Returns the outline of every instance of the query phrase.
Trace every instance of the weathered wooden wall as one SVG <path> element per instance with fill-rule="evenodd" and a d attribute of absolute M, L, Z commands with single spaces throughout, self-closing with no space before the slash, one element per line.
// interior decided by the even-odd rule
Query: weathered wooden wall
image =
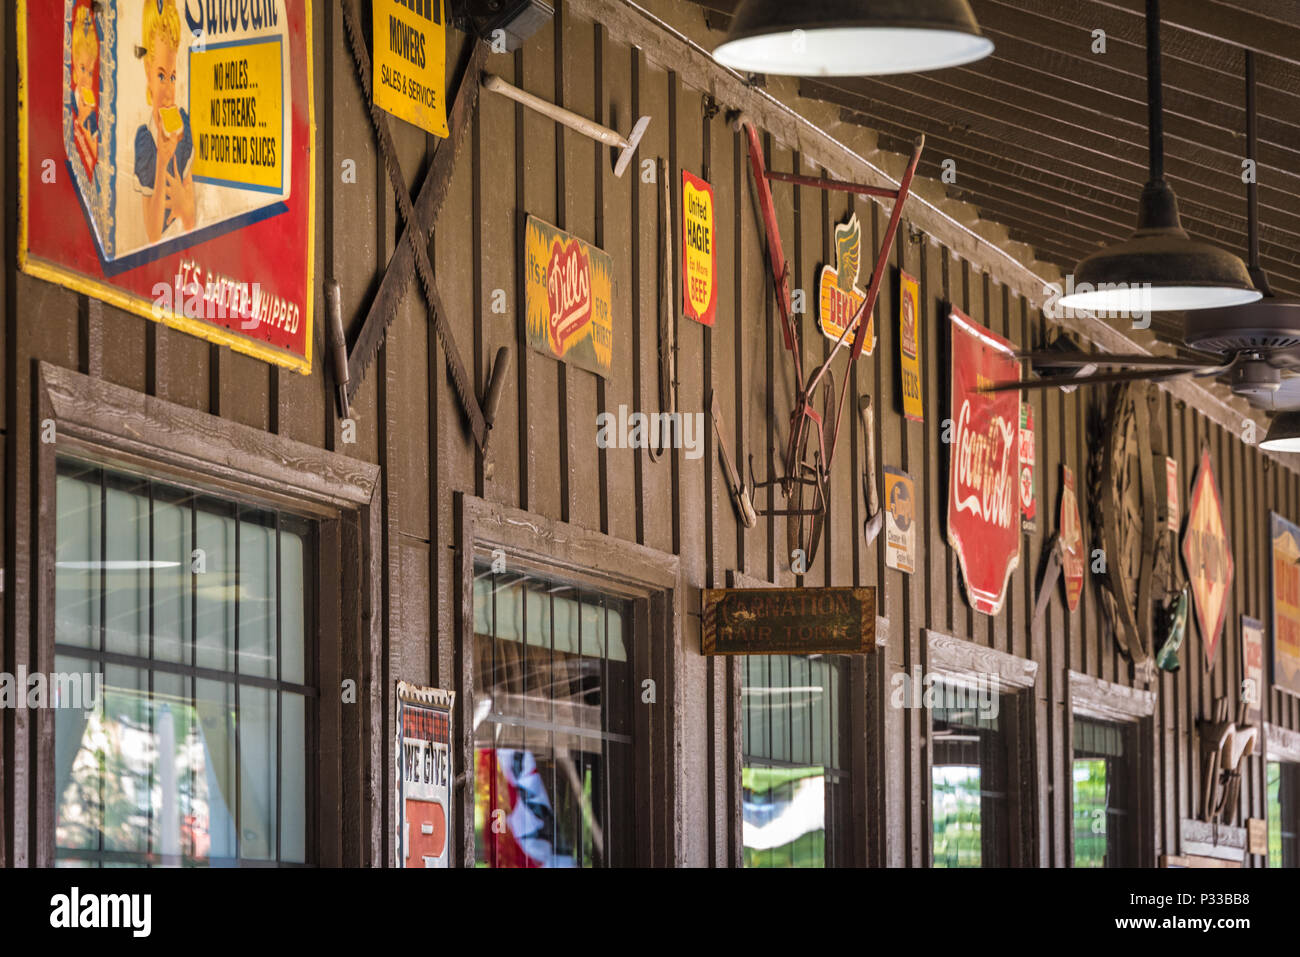
<path fill-rule="evenodd" d="M 385 688 L 400 679 L 438 685 L 454 681 L 453 491 L 459 490 L 676 555 L 691 588 L 724 585 L 729 570 L 776 583 L 794 584 L 777 519 L 743 531 L 732 510 L 710 433 L 704 458 L 651 461 L 644 453 L 595 445 L 598 412 L 658 409 L 658 184 L 643 183 L 638 167 L 615 179 L 606 149 L 504 99 L 485 93 L 436 228 L 431 258 L 457 342 L 482 389 L 490 358 L 502 344 L 515 344 L 515 363 L 487 461 L 471 445 L 419 292 L 412 288 L 355 403 L 358 442 L 344 446 L 320 359 L 310 378 L 287 373 L 16 272 L 16 54 L 14 8 L 4 11 L 5 101 L 4 368 L 4 671 L 32 659 L 30 579 L 31 362 L 41 359 L 186 406 L 381 465 L 384 476 L 384 592 L 389 643 Z M 852 370 L 855 391 L 876 396 L 879 463 L 904 467 L 917 482 L 923 533 L 916 576 L 886 570 L 881 548 L 862 539 L 861 429 L 846 417 L 832 485 L 832 523 L 806 584 L 875 585 L 889 628 L 886 671 L 853 686 L 879 704 L 890 673 L 921 663 L 926 627 L 1038 661 L 1041 862 L 1067 865 L 1070 776 L 1065 675 L 1071 669 L 1128 685 L 1130 672 L 1104 625 L 1096 588 L 1088 582 L 1080 610 L 1069 616 L 1058 589 L 1042 643 L 1031 642 L 1028 628 L 1044 534 L 1058 503 L 1060 462 L 1087 476 L 1086 394 L 1033 393 L 1038 439 L 1039 534 L 1027 537 L 1005 610 L 995 619 L 973 613 L 965 600 L 954 553 L 945 544 L 947 451 L 939 436 L 947 405 L 946 302 L 1022 345 L 1042 338 L 1048 321 L 1005 285 L 905 226 L 890 259 L 922 283 L 925 423 L 907 423 L 899 413 L 893 295 L 877 307 L 878 348 Z M 792 379 L 775 316 L 742 141 L 704 95 L 603 26 L 572 15 L 561 1 L 554 22 L 513 55 L 492 55 L 488 69 L 534 93 L 624 130 L 642 113 L 654 117 L 637 160 L 668 159 L 676 223 L 682 168 L 715 185 L 721 295 L 714 328 L 678 318 L 679 408 L 702 412 L 716 389 L 742 467 L 751 453 L 760 479 L 783 443 Z M 1199 635 L 1188 638 L 1181 672 L 1158 678 L 1157 826 L 1169 853 L 1199 789 L 1194 719 L 1240 682 L 1239 616 L 1268 617 L 1268 509 L 1300 519 L 1300 478 L 1162 393 L 1162 417 L 1187 504 L 1199 446 L 1208 443 L 1226 500 L 1237 572 L 1216 666 L 1206 671 Z M 317 275 L 340 280 L 351 337 L 400 236 L 400 222 L 347 51 L 337 2 L 317 0 L 315 33 L 318 164 Z M 537 215 L 607 250 L 615 261 L 614 371 L 607 382 L 529 350 L 522 344 L 522 240 L 526 214 Z M 726 663 L 690 652 L 680 668 L 685 863 L 725 864 L 736 808 L 727 754 L 735 682 Z M 879 706 L 869 713 L 890 731 L 877 773 L 857 787 L 882 789 L 888 819 L 868 821 L 866 841 L 882 864 L 923 866 L 928 850 L 923 720 L 917 710 L 887 716 Z M 856 210 L 871 250 L 885 225 L 881 209 L 854 197 L 774 184 L 787 253 L 812 308 L 815 272 L 833 254 L 833 226 Z M 23 713 L 4 715 L 2 783 L 9 863 L 24 861 L 30 844 Z M 413 190 L 438 141 L 394 120 L 392 129 Z M 1268 720 L 1300 730 L 1300 701 L 1270 692 Z M 1242 800 L 1248 816 L 1263 816 L 1262 761 L 1254 758 Z M 773 169 L 810 172 L 803 157 L 766 137 Z M 802 318 L 805 357 L 818 360 L 829 346 L 808 315 Z M 698 594 L 688 594 L 687 649 L 698 649 Z M 494 291 L 505 290 L 506 315 L 491 311 Z M 356 183 L 342 181 L 344 161 L 356 163 Z M 326 355 L 319 317 L 313 355 Z"/>

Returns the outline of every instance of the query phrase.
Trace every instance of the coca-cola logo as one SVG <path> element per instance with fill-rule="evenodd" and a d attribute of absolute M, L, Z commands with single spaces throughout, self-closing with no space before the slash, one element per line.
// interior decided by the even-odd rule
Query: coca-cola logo
<path fill-rule="evenodd" d="M 971 426 L 972 405 L 967 398 L 962 403 L 956 427 L 955 442 L 957 459 L 955 501 L 956 510 L 970 513 L 984 522 L 1005 529 L 1010 528 L 1018 506 L 1011 459 L 1018 436 L 1018 424 L 1000 415 L 994 414 L 983 431 L 974 431 Z"/>
<path fill-rule="evenodd" d="M 551 346 L 558 355 L 563 355 L 571 341 L 585 328 L 592 318 L 592 299 L 590 261 L 580 242 L 572 239 L 566 244 L 557 237 L 553 242 L 547 270 L 547 292 L 550 315 L 548 329 Z"/>

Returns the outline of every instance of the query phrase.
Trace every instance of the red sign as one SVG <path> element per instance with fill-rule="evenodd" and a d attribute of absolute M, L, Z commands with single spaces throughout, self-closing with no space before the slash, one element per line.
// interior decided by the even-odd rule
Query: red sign
<path fill-rule="evenodd" d="M 311 372 L 315 185 L 312 3 L 308 0 L 278 0 L 217 4 L 192 0 L 30 0 L 18 4 L 21 72 L 19 264 L 24 271 L 139 315 L 305 374 Z"/>
<path fill-rule="evenodd" d="M 952 436 L 949 459 L 948 542 L 957 552 L 969 600 L 976 611 L 995 616 L 1002 607 L 1010 574 L 1018 567 L 1020 555 L 1019 450 L 1020 399 L 1016 392 L 982 393 L 980 387 L 1020 378 L 1020 368 L 1013 345 L 953 308 L 951 316 L 951 394 Z"/>
<path fill-rule="evenodd" d="M 1234 563 L 1223 516 L 1221 498 L 1208 451 L 1202 451 L 1196 479 L 1193 487 L 1187 526 L 1184 534 L 1182 551 L 1192 590 L 1196 612 L 1205 650 L 1207 665 L 1211 667 L 1227 610 L 1227 601 L 1234 577 Z"/>
<path fill-rule="evenodd" d="M 1084 546 L 1081 522 L 1077 501 L 1074 475 L 1069 467 L 1062 465 L 1062 491 L 1059 520 L 1059 535 L 1062 552 L 1062 571 L 1068 607 L 1071 612 L 1076 610 L 1080 600 L 1084 579 Z"/>
<path fill-rule="evenodd" d="M 550 312 L 548 328 L 551 346 L 559 354 L 564 354 L 573 338 L 583 331 L 592 316 L 592 305 L 589 262 L 580 243 L 576 239 L 564 244 L 558 237 L 553 243 L 547 270 L 547 295 Z"/>
<path fill-rule="evenodd" d="M 709 326 L 714 324 L 716 314 L 718 289 L 714 221 L 714 193 L 709 183 L 683 169 L 682 201 L 683 209 L 683 283 L 684 309 L 686 316 Z"/>

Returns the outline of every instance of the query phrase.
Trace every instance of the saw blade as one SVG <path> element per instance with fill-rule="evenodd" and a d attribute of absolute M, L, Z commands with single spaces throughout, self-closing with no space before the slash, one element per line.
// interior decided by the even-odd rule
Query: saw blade
<path fill-rule="evenodd" d="M 419 226 L 397 158 L 386 116 L 373 100 L 371 64 L 356 14 L 355 0 L 341 0 L 345 32 L 382 157 L 405 225 L 404 231 L 437 337 L 444 350 L 446 363 L 454 389 L 470 422 L 471 431 L 480 447 L 485 443 L 488 430 L 478 399 L 449 328 L 428 259 L 426 244 L 419 237 Z M 371 359 L 359 352 L 362 372 Z M 376 354 L 382 334 L 370 349 Z"/>

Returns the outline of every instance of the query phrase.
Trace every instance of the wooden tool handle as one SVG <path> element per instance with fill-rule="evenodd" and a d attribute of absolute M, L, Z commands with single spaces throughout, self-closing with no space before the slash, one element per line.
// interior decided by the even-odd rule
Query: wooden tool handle
<path fill-rule="evenodd" d="M 580 115 L 535 96 L 510 84 L 494 74 L 484 74 L 481 81 L 483 88 L 511 99 L 564 125 L 612 147 L 624 148 L 628 145 L 626 140 L 617 132 L 594 122 Z"/>

